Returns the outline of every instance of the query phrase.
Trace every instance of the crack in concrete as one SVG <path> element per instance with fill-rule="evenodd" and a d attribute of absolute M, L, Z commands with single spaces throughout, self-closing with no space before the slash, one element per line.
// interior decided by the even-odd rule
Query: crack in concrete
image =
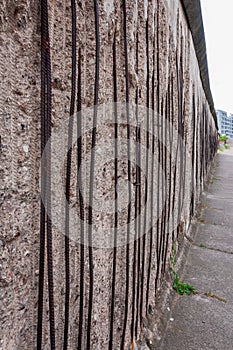
<path fill-rule="evenodd" d="M 201 249 L 205 249 L 214 251 L 219 252 L 226 254 L 233 255 L 233 252 L 231 251 L 224 250 L 217 248 L 211 247 L 206 245 L 202 247 L 203 246 L 199 246 L 202 244 L 198 244 L 196 243 L 190 238 L 186 235 L 185 236 L 185 237 L 192 245 L 197 247 Z"/>
<path fill-rule="evenodd" d="M 205 297 L 214 299 L 220 301 L 224 303 L 227 303 L 227 300 L 218 296 L 218 295 L 213 294 L 210 292 L 203 292 L 195 291 L 197 292 L 193 293 L 193 295 L 201 295 Z"/>

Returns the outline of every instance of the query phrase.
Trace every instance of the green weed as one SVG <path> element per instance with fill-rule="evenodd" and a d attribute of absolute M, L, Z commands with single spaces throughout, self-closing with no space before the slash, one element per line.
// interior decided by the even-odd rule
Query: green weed
<path fill-rule="evenodd" d="M 171 270 L 173 273 L 175 277 L 173 284 L 173 288 L 176 292 L 177 294 L 182 295 L 188 295 L 195 294 L 197 292 L 195 288 L 191 285 L 180 281 L 180 278 L 174 269 L 171 268 Z"/>
<path fill-rule="evenodd" d="M 228 138 L 226 135 L 222 134 L 219 136 L 219 141 L 224 142 L 225 142 L 229 139 Z"/>
<path fill-rule="evenodd" d="M 178 294 L 183 295 L 188 295 L 193 294 L 197 291 L 195 289 L 192 285 L 185 283 L 184 283 L 180 281 L 179 276 L 177 276 L 174 281 L 173 286 L 173 288 Z"/>
<path fill-rule="evenodd" d="M 208 246 L 204 244 L 200 244 L 199 247 L 201 248 L 208 249 Z"/>

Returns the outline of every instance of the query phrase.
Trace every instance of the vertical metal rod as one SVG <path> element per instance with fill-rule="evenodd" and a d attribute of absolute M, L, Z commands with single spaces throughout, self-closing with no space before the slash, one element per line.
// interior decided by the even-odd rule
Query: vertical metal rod
<path fill-rule="evenodd" d="M 84 207 L 83 192 L 82 169 L 82 81 L 81 58 L 81 48 L 79 48 L 78 57 L 78 86 L 77 109 L 77 154 L 78 184 L 79 207 L 80 215 L 80 227 L 81 231 L 80 232 L 80 277 L 79 281 L 80 285 L 80 290 L 79 313 L 79 321 L 78 344 L 78 350 L 82 349 L 83 326 L 84 306 L 84 292 L 85 270 L 85 265 L 84 227 Z"/>
<path fill-rule="evenodd" d="M 139 308 L 140 290 L 140 285 L 141 251 L 141 196 L 141 137 L 140 126 L 138 122 L 138 109 L 139 89 L 137 85 L 135 97 L 136 113 L 136 119 L 137 123 L 136 130 L 136 157 L 138 165 L 136 169 L 137 173 L 136 178 L 136 185 L 137 217 L 137 241 L 138 245 L 137 248 L 137 280 L 136 301 L 136 308 L 135 331 L 135 337 L 137 337 L 138 331 Z M 139 48 L 139 44 L 138 33 L 137 31 L 136 42 L 136 72 L 138 75 Z"/>
<path fill-rule="evenodd" d="M 96 134 L 97 122 L 98 103 L 99 83 L 100 56 L 100 43 L 99 20 L 99 9 L 98 0 L 93 0 L 94 4 L 95 22 L 95 29 L 96 51 L 95 76 L 94 106 L 93 123 L 92 134 L 91 157 L 90 173 L 89 196 L 88 221 L 88 240 L 89 264 L 89 295 L 88 310 L 87 333 L 87 344 L 86 346 L 87 350 L 90 350 L 91 346 L 91 327 L 92 319 L 93 297 L 93 286 L 94 282 L 93 269 L 92 230 L 93 218 L 93 197 L 94 181 L 95 159 Z"/>
<path fill-rule="evenodd" d="M 114 130 L 115 136 L 114 134 L 115 140 L 114 145 L 115 159 L 114 166 L 115 174 L 114 172 L 115 186 L 115 202 L 114 233 L 114 239 L 113 258 L 112 269 L 113 267 L 112 278 L 112 289 L 111 304 L 110 327 L 109 346 L 109 350 L 113 350 L 113 340 L 114 318 L 115 294 L 116 274 L 116 270 L 117 248 L 117 243 L 118 221 L 118 196 L 117 192 L 118 180 L 118 113 L 117 104 L 118 100 L 117 87 L 117 73 L 116 50 L 116 33 L 114 34 L 113 51 L 113 78 L 114 100 Z"/>
<path fill-rule="evenodd" d="M 126 106 L 127 128 L 127 146 L 128 168 L 128 204 L 127 227 L 127 231 L 126 254 L 126 277 L 125 300 L 125 308 L 124 317 L 123 332 L 122 336 L 120 349 L 123 350 L 124 348 L 126 330 L 128 315 L 128 305 L 129 283 L 129 244 L 130 232 L 131 210 L 131 201 L 132 197 L 131 188 L 131 150 L 130 141 L 131 137 L 130 132 L 130 122 L 129 99 L 129 81 L 128 58 L 128 54 L 127 31 L 127 17 L 126 0 L 123 0 L 123 17 L 124 39 L 124 44 L 125 66 L 125 73 L 126 95 L 125 93 L 126 99 Z"/>

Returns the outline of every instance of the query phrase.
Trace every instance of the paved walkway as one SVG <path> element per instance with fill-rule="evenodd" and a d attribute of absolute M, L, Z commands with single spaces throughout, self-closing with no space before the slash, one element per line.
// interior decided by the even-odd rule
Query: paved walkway
<path fill-rule="evenodd" d="M 203 194 L 203 212 L 199 220 L 195 225 L 197 232 L 195 238 L 195 245 L 192 245 L 189 252 L 183 275 L 181 279 L 195 287 L 199 292 L 199 294 L 188 296 L 176 296 L 174 300 L 170 318 L 164 339 L 159 349 L 166 350 L 233 350 L 233 143 L 231 149 L 217 155 L 217 164 L 214 176 L 207 192 Z"/>

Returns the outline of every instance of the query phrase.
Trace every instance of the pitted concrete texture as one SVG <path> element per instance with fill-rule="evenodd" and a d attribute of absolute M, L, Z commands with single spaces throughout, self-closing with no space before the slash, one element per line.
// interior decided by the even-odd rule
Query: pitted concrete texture
<path fill-rule="evenodd" d="M 71 167 L 70 206 L 69 245 L 69 260 L 65 250 L 65 208 L 68 120 L 70 114 L 72 62 L 72 13 L 70 0 L 48 1 L 48 15 L 51 55 L 52 115 L 52 194 L 53 250 L 45 254 L 44 298 L 42 350 L 51 349 L 50 332 L 51 308 L 48 296 L 48 256 L 53 259 L 54 309 L 56 350 L 64 349 L 65 303 L 66 287 L 70 283 L 68 349 L 88 348 L 86 339 L 90 334 L 91 350 L 110 350 L 111 332 L 113 333 L 112 349 L 123 349 L 121 342 L 125 334 L 124 349 L 130 349 L 133 338 L 150 340 L 155 333 L 159 316 L 155 295 L 165 282 L 164 270 L 168 270 L 174 242 L 179 238 L 179 250 L 207 176 L 216 148 L 216 129 L 210 106 L 202 82 L 195 47 L 180 0 L 126 1 L 126 17 L 123 10 L 124 1 L 98 0 L 98 15 L 93 0 L 75 0 L 77 29 L 77 80 L 81 83 L 75 94 L 80 97 L 82 110 L 82 167 L 77 172 L 77 146 L 74 131 Z M 0 184 L 0 350 L 31 350 L 37 348 L 38 299 L 42 300 L 42 292 L 38 298 L 38 280 L 44 274 L 39 265 L 40 246 L 43 239 L 40 233 L 40 202 L 41 128 L 41 16 L 40 2 L 33 0 L 0 0 Z M 93 105 L 95 101 L 95 82 L 99 89 L 93 189 L 93 250 L 89 249 L 89 224 L 90 153 L 92 142 Z M 114 113 L 107 113 L 107 106 L 112 106 L 117 92 L 117 101 L 125 108 L 122 113 L 118 110 L 118 152 L 117 187 L 115 181 L 115 124 Z M 134 112 L 130 127 L 132 156 L 128 150 L 127 119 L 125 104 L 127 92 Z M 114 259 L 113 238 L 115 223 L 115 188 L 118 192 L 117 253 Z M 99 21 L 100 65 L 96 64 L 95 17 Z M 78 194 L 78 177 L 82 174 L 82 194 L 84 201 L 84 219 L 82 223 L 78 213 L 83 209 Z M 135 102 L 146 111 L 135 116 Z M 136 182 L 136 165 L 140 161 L 140 181 Z M 136 143 L 136 126 L 140 125 L 140 142 Z M 133 239 L 126 245 L 128 226 Z M 62 134 L 58 148 L 53 141 Z M 125 42 L 128 48 L 128 68 L 126 62 Z M 97 65 L 99 68 L 99 82 L 95 81 Z M 84 248 L 80 245 L 83 224 Z M 149 329 L 148 314 L 154 316 Z M 128 201 L 132 203 L 131 213 L 127 207 Z M 147 106 L 154 112 L 148 115 Z M 69 278 L 65 275 L 69 264 Z M 129 80 L 126 85 L 127 67 Z M 83 345 L 77 346 L 80 338 Z M 131 225 L 127 225 L 131 215 Z M 120 237 L 125 239 L 120 245 Z M 154 217 L 160 211 L 159 218 Z"/>
<path fill-rule="evenodd" d="M 232 268 L 233 262 L 233 217 L 232 215 L 233 203 L 232 197 L 233 193 L 233 148 L 218 155 L 216 168 L 208 189 L 203 195 L 202 204 L 202 213 L 198 223 L 196 223 L 196 236 L 194 244 L 191 246 L 182 278 L 185 282 L 189 283 L 195 287 L 199 293 L 191 296 L 175 296 L 172 309 L 165 336 L 159 349 L 162 350 L 195 350 L 232 350 L 233 330 L 232 326 L 233 318 L 233 272 Z M 233 146 L 232 142 L 229 143 Z"/>

